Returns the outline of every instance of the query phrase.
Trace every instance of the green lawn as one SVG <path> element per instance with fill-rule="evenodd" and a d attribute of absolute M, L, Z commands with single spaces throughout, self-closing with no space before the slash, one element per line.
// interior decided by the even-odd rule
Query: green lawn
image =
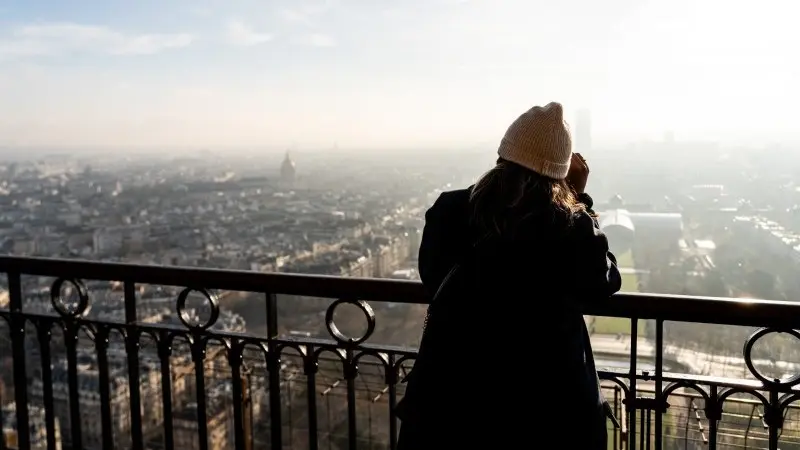
<path fill-rule="evenodd" d="M 621 276 L 622 280 L 621 292 L 639 292 L 638 279 L 636 274 L 624 274 Z"/>
<path fill-rule="evenodd" d="M 601 334 L 630 334 L 630 320 L 626 318 L 604 317 L 594 317 L 594 333 Z M 622 286 L 621 291 L 626 292 L 638 292 L 638 280 L 636 274 L 630 273 L 622 274 Z M 627 252 L 617 256 L 617 267 L 622 268 L 631 269 L 635 268 L 633 257 L 631 252 Z M 638 335 L 643 336 L 645 332 L 644 323 L 640 321 L 638 329 Z"/>
<path fill-rule="evenodd" d="M 626 273 L 622 275 L 622 285 L 621 292 L 638 292 L 638 279 L 636 273 Z M 635 269 L 635 265 L 631 251 L 619 255 L 617 259 L 617 267 L 621 269 Z"/>
<path fill-rule="evenodd" d="M 617 266 L 623 268 L 634 268 L 635 266 L 631 250 L 619 255 L 615 255 L 617 259 Z"/>
<path fill-rule="evenodd" d="M 594 319 L 594 325 L 593 332 L 596 334 L 616 334 L 620 333 L 626 335 L 630 335 L 630 319 L 625 318 L 607 317 L 602 317 L 596 316 Z M 639 321 L 639 325 L 636 333 L 640 336 L 645 336 L 645 324 L 643 321 Z M 590 330 L 592 329 L 590 324 Z"/>

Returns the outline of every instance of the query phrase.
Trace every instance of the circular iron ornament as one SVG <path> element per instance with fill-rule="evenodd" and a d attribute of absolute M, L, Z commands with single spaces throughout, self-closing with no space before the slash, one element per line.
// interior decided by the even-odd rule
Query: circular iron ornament
<path fill-rule="evenodd" d="M 177 301 L 177 310 L 180 321 L 189 329 L 201 331 L 209 328 L 215 324 L 219 316 L 219 301 L 217 296 L 213 293 L 203 288 L 187 288 L 180 292 Z M 186 302 L 189 296 L 192 292 L 196 292 L 202 295 L 208 302 L 211 309 L 211 315 L 205 323 L 193 324 L 191 321 L 192 318 L 186 309 Z"/>
<path fill-rule="evenodd" d="M 331 336 L 340 343 L 346 345 L 357 345 L 362 343 L 369 339 L 373 333 L 375 329 L 376 320 L 374 311 L 366 301 L 362 300 L 339 299 L 332 303 L 326 311 L 325 322 L 327 329 Z M 350 304 L 355 306 L 364 313 L 367 320 L 367 329 L 362 336 L 356 337 L 349 337 L 343 334 L 336 325 L 334 321 L 334 314 L 337 307 L 342 304 Z"/>
<path fill-rule="evenodd" d="M 73 279 L 59 278 L 54 281 L 50 290 L 50 298 L 52 306 L 61 317 L 76 318 L 84 317 L 90 311 L 90 307 L 88 291 L 83 282 L 78 279 Z M 72 307 L 68 306 L 63 297 L 61 291 L 65 283 L 71 285 L 75 290 L 77 294 L 77 303 Z"/>
<path fill-rule="evenodd" d="M 757 341 L 767 335 L 775 333 L 781 334 L 784 333 L 789 334 L 800 342 L 800 333 L 792 329 L 783 329 L 761 328 L 749 336 L 746 340 L 744 346 L 743 353 L 746 366 L 753 376 L 766 385 L 778 388 L 785 388 L 800 384 L 800 373 L 794 375 L 788 378 L 781 379 L 775 378 L 769 378 L 760 373 L 756 368 L 752 358 L 753 347 Z"/>

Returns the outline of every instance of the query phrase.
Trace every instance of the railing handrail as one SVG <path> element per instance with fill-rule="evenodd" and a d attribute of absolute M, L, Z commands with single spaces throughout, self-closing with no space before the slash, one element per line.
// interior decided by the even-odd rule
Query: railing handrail
<path fill-rule="evenodd" d="M 264 292 L 315 297 L 357 299 L 412 304 L 428 304 L 428 298 L 421 283 L 414 281 L 263 272 L 193 267 L 150 265 L 51 258 L 0 256 L 0 272 L 52 277 L 115 281 L 130 281 L 141 283 L 249 292 Z M 587 303 L 584 312 L 590 315 L 704 323 L 753 326 L 768 326 L 776 328 L 798 328 L 800 324 L 800 302 L 726 298 L 644 293 L 620 293 L 607 300 Z"/>
<path fill-rule="evenodd" d="M 360 297 L 371 300 L 404 303 L 426 303 L 421 283 L 411 281 L 296 274 L 179 266 L 150 265 L 51 258 L 0 256 L 0 273 L 14 272 L 22 274 L 64 278 L 75 278 L 89 280 L 128 281 L 156 285 L 165 285 L 249 292 L 264 292 L 330 298 L 347 298 Z"/>

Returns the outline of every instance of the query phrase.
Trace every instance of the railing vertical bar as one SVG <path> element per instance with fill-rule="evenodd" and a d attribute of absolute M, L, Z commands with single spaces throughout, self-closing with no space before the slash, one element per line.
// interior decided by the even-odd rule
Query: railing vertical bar
<path fill-rule="evenodd" d="M 309 440 L 309 450 L 318 450 L 318 429 L 316 380 L 316 373 L 318 369 L 318 365 L 317 356 L 313 345 L 307 345 L 306 363 L 305 371 L 307 384 L 306 391 L 307 389 Z"/>
<path fill-rule="evenodd" d="M 5 429 L 2 408 L 0 408 L 0 433 Z M 3 436 L 0 440 L 0 450 L 7 450 L 6 448 L 5 441 L 5 437 Z M 4 405 L 5 403 L 3 396 L 3 389 L 0 389 L 0 405 Z"/>
<path fill-rule="evenodd" d="M 357 430 L 356 403 L 356 389 L 355 382 L 356 370 L 352 348 L 346 350 L 345 370 L 347 397 L 348 425 L 348 446 L 349 450 L 357 450 L 358 446 L 357 439 L 358 435 Z"/>
<path fill-rule="evenodd" d="M 71 432 L 71 447 L 77 449 L 83 448 L 81 422 L 80 403 L 78 373 L 77 365 L 77 350 L 79 326 L 72 318 L 65 318 L 65 341 L 67 357 L 68 381 L 68 390 Z"/>
<path fill-rule="evenodd" d="M 295 392 L 296 374 L 294 373 L 286 379 L 287 388 L 284 392 L 284 401 L 287 405 L 287 413 L 286 415 L 288 424 L 287 425 L 288 430 L 287 437 L 288 441 L 287 445 L 291 448 L 294 448 L 295 432 L 294 434 L 295 427 L 294 422 L 295 415 L 293 411 L 293 407 L 295 399 L 293 393 Z"/>
<path fill-rule="evenodd" d="M 716 450 L 717 446 L 718 421 L 716 416 L 712 417 L 708 417 L 709 421 L 709 450 Z M 714 405 L 718 405 L 718 387 L 715 385 L 711 385 L 709 398 L 712 400 Z M 709 405 L 705 405 L 706 407 L 706 411 L 708 411 Z"/>
<path fill-rule="evenodd" d="M 30 449 L 30 436 L 28 418 L 27 367 L 26 369 L 25 339 L 25 327 L 26 321 L 23 315 L 22 306 L 22 297 L 21 274 L 17 272 L 8 272 L 7 277 L 9 296 L 10 322 L 12 345 L 14 386 L 16 409 L 16 418 L 18 434 L 18 447 L 23 450 Z"/>
<path fill-rule="evenodd" d="M 652 416 L 653 410 L 647 408 L 646 413 L 645 425 L 643 431 L 643 438 L 645 442 L 644 448 L 647 450 L 651 450 L 651 444 L 653 437 L 651 428 L 652 422 Z M 656 411 L 656 412 L 658 416 L 658 412 Z"/>
<path fill-rule="evenodd" d="M 143 450 L 142 424 L 141 422 L 142 416 L 140 393 L 139 340 L 139 331 L 136 324 L 137 318 L 135 283 L 127 280 L 124 283 L 124 294 L 125 318 L 127 326 L 126 341 L 127 362 L 128 370 L 130 415 L 131 431 L 131 444 L 133 450 Z"/>
<path fill-rule="evenodd" d="M 629 432 L 628 436 L 629 444 L 628 448 L 632 450 L 636 450 L 636 438 L 637 430 L 636 417 L 637 385 L 636 378 L 637 374 L 638 340 L 638 318 L 634 317 L 630 319 L 631 325 L 631 329 L 630 338 L 631 342 L 630 347 L 630 362 L 629 375 L 630 391 L 626 406 L 629 412 Z"/>
<path fill-rule="evenodd" d="M 199 450 L 208 450 L 208 436 L 207 407 L 205 383 L 205 361 L 206 343 L 200 334 L 195 334 L 191 344 L 195 373 L 196 395 L 198 435 Z"/>
<path fill-rule="evenodd" d="M 242 381 L 241 367 L 244 348 L 238 341 L 234 340 L 231 344 L 229 359 L 229 363 L 231 370 L 231 376 L 233 404 L 234 426 L 234 445 L 237 450 L 245 450 L 246 446 L 245 440 L 244 419 L 244 399 Z"/>
<path fill-rule="evenodd" d="M 620 403 L 621 389 L 618 385 L 614 385 L 614 394 L 613 398 L 614 402 L 613 408 L 614 414 L 620 414 Z M 621 447 L 621 442 L 620 444 L 621 437 L 618 430 L 616 426 L 612 426 L 613 440 L 613 446 L 612 446 L 615 450 L 619 450 Z"/>
<path fill-rule="evenodd" d="M 56 450 L 55 421 L 52 378 L 51 341 L 51 330 L 52 324 L 50 321 L 40 320 L 38 328 L 38 338 L 40 346 L 40 352 L 42 371 L 43 400 L 45 412 L 45 421 L 47 437 L 46 440 L 48 450 Z M 0 430 L 2 427 L 2 423 L 0 423 Z"/>
<path fill-rule="evenodd" d="M 278 336 L 277 303 L 277 295 L 272 293 L 266 293 L 266 312 L 268 341 L 267 364 L 269 383 L 270 420 L 271 434 L 271 449 L 282 449 L 282 427 L 281 410 L 282 406 L 281 389 L 280 356 L 276 340 Z"/>
<path fill-rule="evenodd" d="M 105 327 L 100 327 L 95 334 L 95 345 L 97 354 L 99 391 L 103 448 L 114 448 L 114 441 L 112 427 L 109 369 L 107 350 L 109 341 L 109 330 Z"/>
<path fill-rule="evenodd" d="M 389 442 L 390 450 L 396 450 L 397 446 L 397 418 L 395 408 L 397 400 L 397 389 L 398 369 L 395 365 L 395 358 L 393 354 L 389 354 L 386 367 L 387 373 L 387 379 L 389 398 Z"/>
<path fill-rule="evenodd" d="M 172 407 L 172 376 L 170 359 L 172 352 L 172 344 L 171 337 L 168 332 L 161 332 L 158 347 L 160 361 L 162 408 L 164 435 L 164 449 L 170 449 L 174 448 L 173 437 Z"/>
<path fill-rule="evenodd" d="M 2 409 L 0 406 L 0 434 L 5 429 L 3 413 L 2 414 Z M 6 450 L 5 439 L 4 435 L 0 440 L 0 450 Z M 5 403 L 3 396 L 3 389 L 0 389 L 0 405 L 4 405 Z"/>
<path fill-rule="evenodd" d="M 655 450 L 661 450 L 663 438 L 663 414 L 667 411 L 663 408 L 666 399 L 663 398 L 663 353 L 664 349 L 663 334 L 663 330 L 664 324 L 662 319 L 656 319 L 655 366 L 655 400 L 656 404 L 655 419 Z"/>
<path fill-rule="evenodd" d="M 768 412 L 769 415 L 766 420 L 768 427 L 769 450 L 778 450 L 780 433 L 780 427 L 782 424 L 781 410 L 779 406 L 779 394 L 773 387 L 769 393 L 769 402 L 768 411 L 765 407 L 765 416 Z"/>
<path fill-rule="evenodd" d="M 694 400 L 693 398 L 689 398 L 689 403 L 687 407 L 686 420 L 685 426 L 684 441 L 684 450 L 688 450 L 689 446 L 689 440 L 690 420 L 692 408 L 693 408 Z M 745 447 L 746 449 L 747 434 L 745 434 Z M 748 423 L 748 431 L 749 429 L 749 421 Z"/>
<path fill-rule="evenodd" d="M 244 418 L 245 422 L 245 428 L 246 450 L 254 450 L 254 429 L 253 392 L 252 367 L 245 372 L 246 377 L 246 387 L 244 396 L 247 403 L 247 407 L 245 410 L 245 414 Z"/>

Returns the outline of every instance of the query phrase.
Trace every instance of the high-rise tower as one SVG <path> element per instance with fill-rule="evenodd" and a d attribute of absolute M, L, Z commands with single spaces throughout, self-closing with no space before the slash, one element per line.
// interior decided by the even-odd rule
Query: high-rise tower
<path fill-rule="evenodd" d="M 574 144 L 573 148 L 575 152 L 584 153 L 590 153 L 592 148 L 591 125 L 591 112 L 587 109 L 582 109 L 577 112 L 574 137 Z"/>

